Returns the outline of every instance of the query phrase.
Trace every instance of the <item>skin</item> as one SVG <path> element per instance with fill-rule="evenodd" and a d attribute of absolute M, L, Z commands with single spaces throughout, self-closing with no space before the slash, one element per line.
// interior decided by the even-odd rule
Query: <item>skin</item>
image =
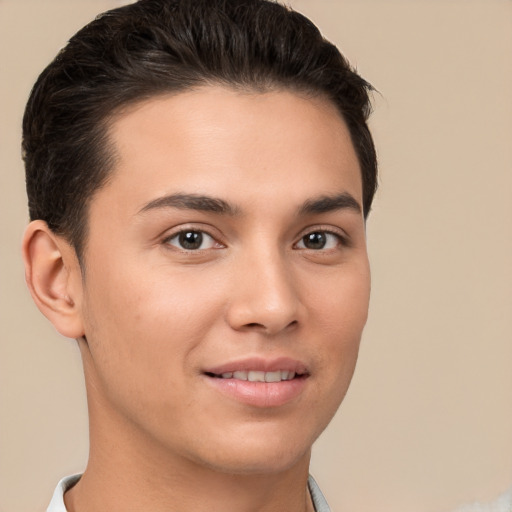
<path fill-rule="evenodd" d="M 36 303 L 62 334 L 78 339 L 84 365 L 90 416 L 90 459 L 82 480 L 64 497 L 69 511 L 226 511 L 312 511 L 306 487 L 311 447 L 333 416 L 345 394 L 354 371 L 361 334 L 367 318 L 370 282 L 363 213 L 360 169 L 346 125 L 330 101 L 283 91 L 252 93 L 210 86 L 180 94 L 150 99 L 126 110 L 113 121 L 110 134 L 118 158 L 110 181 L 92 197 L 83 276 L 74 251 L 64 239 L 53 234 L 42 221 L 32 222 L 23 240 L 28 282 Z M 265 358 L 287 357 L 301 362 L 308 372 L 299 394 L 281 406 L 255 406 L 222 394 L 204 373 L 205 369 L 248 357 Z M 229 212 L 205 211 L 188 197 L 206 196 L 226 202 Z M 178 232 L 204 233 L 200 249 L 183 249 Z M 306 208 L 324 198 L 338 198 L 326 208 Z M 188 195 L 179 207 L 163 197 L 175 194 Z M 313 233 L 327 244 L 311 246 L 305 236 Z"/>

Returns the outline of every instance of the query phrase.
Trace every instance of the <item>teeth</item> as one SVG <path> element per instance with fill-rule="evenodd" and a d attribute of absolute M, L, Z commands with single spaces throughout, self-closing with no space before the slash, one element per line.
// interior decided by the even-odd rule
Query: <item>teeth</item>
<path fill-rule="evenodd" d="M 248 374 L 247 380 L 253 382 L 265 382 L 265 372 L 261 371 L 249 371 Z"/>
<path fill-rule="evenodd" d="M 270 372 L 256 371 L 243 371 L 227 372 L 222 374 L 221 377 L 225 379 L 229 379 L 233 378 L 239 380 L 254 382 L 277 382 L 291 380 L 296 377 L 296 373 L 292 371 L 278 370 Z"/>
<path fill-rule="evenodd" d="M 265 382 L 277 382 L 281 381 L 282 377 L 282 372 L 280 371 L 277 371 L 273 372 L 267 372 L 264 374 L 264 378 Z"/>

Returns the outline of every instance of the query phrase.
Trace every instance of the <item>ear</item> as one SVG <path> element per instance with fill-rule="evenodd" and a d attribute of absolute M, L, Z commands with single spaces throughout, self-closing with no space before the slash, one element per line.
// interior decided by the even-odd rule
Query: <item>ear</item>
<path fill-rule="evenodd" d="M 44 221 L 36 220 L 29 224 L 24 234 L 22 248 L 26 282 L 34 301 L 39 309 L 50 321 L 60 334 L 70 338 L 77 338 L 84 335 L 84 331 L 81 311 L 82 295 L 83 291 L 81 269 L 74 248 L 62 237 L 54 234 Z"/>

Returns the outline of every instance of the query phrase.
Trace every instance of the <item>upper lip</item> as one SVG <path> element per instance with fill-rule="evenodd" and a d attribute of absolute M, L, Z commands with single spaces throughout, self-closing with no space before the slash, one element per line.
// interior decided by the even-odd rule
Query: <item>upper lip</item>
<path fill-rule="evenodd" d="M 203 372 L 218 375 L 226 373 L 238 371 L 253 371 L 274 372 L 279 370 L 293 372 L 299 375 L 307 374 L 308 370 L 305 364 L 292 358 L 286 357 L 271 358 L 252 357 L 248 358 L 235 360 L 216 366 L 208 367 Z"/>

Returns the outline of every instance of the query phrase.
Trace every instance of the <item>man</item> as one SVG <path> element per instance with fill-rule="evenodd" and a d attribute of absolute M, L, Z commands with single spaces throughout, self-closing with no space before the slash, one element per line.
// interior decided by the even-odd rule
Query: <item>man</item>
<path fill-rule="evenodd" d="M 104 14 L 80 31 L 40 76 L 32 92 L 25 112 L 23 142 L 31 220 L 22 242 L 27 282 L 35 302 L 61 334 L 78 340 L 84 366 L 90 418 L 90 457 L 84 474 L 61 480 L 48 510 L 53 511 L 265 511 L 327 511 L 328 507 L 308 471 L 312 444 L 327 425 L 346 393 L 356 362 L 360 338 L 367 316 L 370 282 L 364 225 L 376 187 L 376 155 L 367 124 L 370 86 L 354 72 L 334 46 L 324 40 L 309 19 L 267 0 L 143 0 Z"/>

